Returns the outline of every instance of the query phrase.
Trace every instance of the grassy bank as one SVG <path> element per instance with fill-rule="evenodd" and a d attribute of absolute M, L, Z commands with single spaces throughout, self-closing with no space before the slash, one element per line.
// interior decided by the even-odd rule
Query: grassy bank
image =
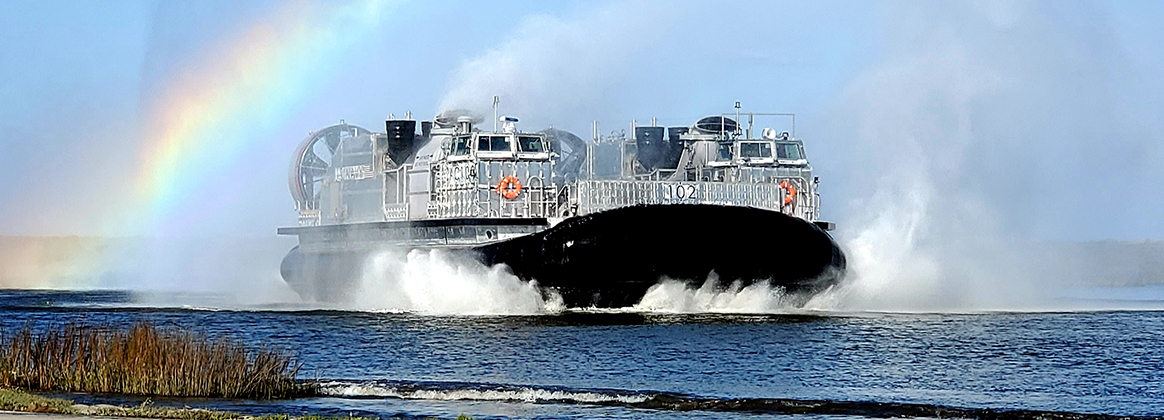
<path fill-rule="evenodd" d="M 0 388 L 0 410 L 7 411 L 15 411 L 44 413 L 67 414 L 76 414 L 76 410 L 71 406 L 73 405 L 70 401 L 41 397 L 17 390 L 11 389 Z"/>
<path fill-rule="evenodd" d="M 295 377 L 301 365 L 288 353 L 268 348 L 251 348 L 239 341 L 228 338 L 210 339 L 204 334 L 173 328 L 158 328 L 146 322 L 124 329 L 67 324 L 36 332 L 27 327 L 13 333 L 0 331 L 0 387 L 59 392 L 81 392 L 170 397 L 269 398 L 288 398 L 313 395 L 316 391 L 312 385 L 296 381 Z"/>
<path fill-rule="evenodd" d="M 48 398 L 13 389 L 0 388 L 0 410 L 55 414 L 109 416 L 148 418 L 157 418 L 191 420 L 217 420 L 240 419 L 245 417 L 235 413 L 196 409 L 181 409 L 152 407 L 147 404 L 134 407 L 125 407 L 106 405 L 85 405 L 75 404 L 71 401 L 53 398 Z"/>

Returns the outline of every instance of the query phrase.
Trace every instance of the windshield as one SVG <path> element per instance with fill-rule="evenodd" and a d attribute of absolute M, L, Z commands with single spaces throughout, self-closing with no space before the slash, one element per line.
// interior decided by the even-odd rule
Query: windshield
<path fill-rule="evenodd" d="M 796 143 L 781 143 L 777 145 L 777 156 L 779 159 L 792 160 L 796 160 L 803 159 L 799 147 Z"/>
<path fill-rule="evenodd" d="M 478 143 L 478 151 L 483 151 L 506 152 L 511 151 L 509 140 L 507 136 L 480 136 Z"/>
<path fill-rule="evenodd" d="M 768 158 L 772 157 L 771 147 L 769 143 L 753 142 L 751 143 L 741 143 L 740 148 L 740 154 L 742 158 Z"/>
<path fill-rule="evenodd" d="M 523 136 L 518 138 L 519 151 L 524 152 L 539 153 L 545 151 L 540 137 L 527 137 Z"/>

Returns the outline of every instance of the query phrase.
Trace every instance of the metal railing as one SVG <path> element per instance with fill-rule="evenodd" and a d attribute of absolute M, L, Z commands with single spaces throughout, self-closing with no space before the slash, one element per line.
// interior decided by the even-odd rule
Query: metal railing
<path fill-rule="evenodd" d="M 385 204 L 384 207 L 384 218 L 388 221 L 396 221 L 408 219 L 408 202 L 403 203 Z"/>
<path fill-rule="evenodd" d="M 298 225 L 301 226 L 317 226 L 321 224 L 321 212 L 318 210 L 299 210 Z"/>
<path fill-rule="evenodd" d="M 753 128 L 755 121 L 755 117 L 789 117 L 791 120 L 791 129 L 790 136 L 796 139 L 796 122 L 794 113 L 768 113 L 746 112 L 740 112 L 737 104 L 737 110 L 732 113 L 721 113 L 720 118 L 734 118 L 737 124 L 737 129 L 741 132 L 737 133 L 729 133 L 723 130 L 722 123 L 720 135 L 726 138 L 727 135 L 741 134 L 746 138 L 753 138 Z M 745 129 L 741 120 L 743 116 L 747 116 L 747 128 Z"/>
<path fill-rule="evenodd" d="M 671 182 L 663 181 L 581 180 L 577 182 L 577 189 L 571 198 L 572 204 L 577 206 L 577 212 L 581 215 L 641 204 L 711 204 L 733 206 L 744 206 L 776 211 L 811 221 L 815 221 L 817 202 L 815 195 L 806 181 L 798 178 L 776 180 L 790 182 L 797 191 L 791 204 L 784 204 L 788 192 L 776 183 Z"/>
<path fill-rule="evenodd" d="M 557 209 L 557 186 L 545 181 L 552 173 L 552 167 L 546 162 L 483 161 L 447 163 L 438 166 L 434 176 L 433 189 L 427 210 L 428 218 L 511 218 L 552 217 Z M 510 176 L 516 177 L 522 188 L 516 198 L 508 199 L 498 189 L 503 179 Z"/>

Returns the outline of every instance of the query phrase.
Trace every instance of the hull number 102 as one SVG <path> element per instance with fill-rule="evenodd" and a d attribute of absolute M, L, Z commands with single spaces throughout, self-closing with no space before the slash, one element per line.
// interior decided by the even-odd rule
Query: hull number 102
<path fill-rule="evenodd" d="M 698 191 L 695 185 L 689 184 L 663 184 L 661 190 L 662 200 L 666 201 L 683 200 L 698 200 Z"/>

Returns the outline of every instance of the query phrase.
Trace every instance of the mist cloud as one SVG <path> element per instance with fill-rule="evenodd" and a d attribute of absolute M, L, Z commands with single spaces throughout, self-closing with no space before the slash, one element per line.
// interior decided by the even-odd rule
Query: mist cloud
<path fill-rule="evenodd" d="M 492 99 L 496 94 L 501 100 L 500 109 L 505 114 L 523 117 L 536 124 L 549 124 L 566 119 L 578 119 L 580 115 L 592 115 L 612 88 L 645 64 L 640 53 L 664 39 L 677 11 L 657 2 L 624 2 L 578 11 L 566 17 L 535 15 L 523 19 L 502 44 L 462 63 L 452 74 L 439 106 L 439 110 L 468 109 L 480 114 L 492 116 Z"/>
<path fill-rule="evenodd" d="M 832 113 L 843 128 L 833 134 L 848 137 L 852 175 L 849 213 L 840 232 L 851 259 L 850 283 L 817 303 L 845 309 L 927 310 L 1040 309 L 1071 304 L 1059 300 L 1063 287 L 1083 280 L 1066 276 L 1070 267 L 1104 262 L 1071 260 L 1036 240 L 1063 229 L 1094 230 L 1104 200 L 1138 200 L 1136 187 L 1121 184 L 1118 179 L 1140 172 L 1135 154 L 1148 139 L 1112 136 L 1095 137 L 1097 131 L 1116 133 L 1130 128 L 1113 117 L 1111 105 L 1122 89 L 1112 84 L 1130 70 L 1109 42 L 1102 22 L 1074 23 L 1044 5 L 1029 3 L 929 4 L 919 8 L 913 3 L 888 6 L 882 21 L 885 47 L 881 64 L 870 67 L 850 85 Z"/>

